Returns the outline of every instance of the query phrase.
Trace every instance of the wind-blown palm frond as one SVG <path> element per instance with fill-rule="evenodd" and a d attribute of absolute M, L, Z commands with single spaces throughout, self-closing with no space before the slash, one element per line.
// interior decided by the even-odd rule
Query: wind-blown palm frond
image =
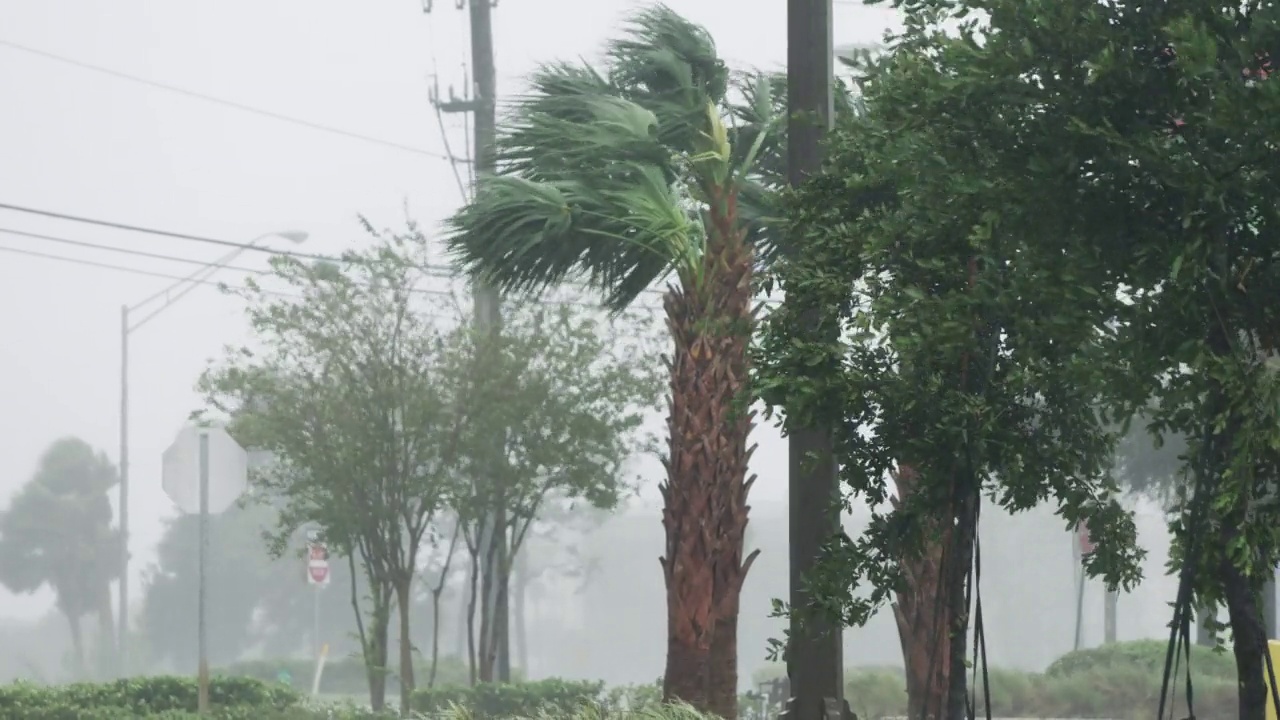
<path fill-rule="evenodd" d="M 709 108 L 723 96 L 726 74 L 706 31 L 661 6 L 639 12 L 631 21 L 627 37 L 608 46 L 609 67 L 603 74 L 586 65 L 560 62 L 543 65 L 531 78 L 531 90 L 509 106 L 495 149 L 501 174 L 481 179 L 474 200 L 450 219 L 447 240 L 451 254 L 468 270 L 505 291 L 534 292 L 579 274 L 605 293 L 607 306 L 619 310 L 668 272 L 677 268 L 695 272 L 704 233 L 696 217 L 682 204 L 690 161 L 696 150 L 705 149 Z"/>
<path fill-rule="evenodd" d="M 700 236 L 686 215 L 680 212 L 658 167 L 637 165 L 615 168 L 617 181 L 605 186 L 593 186 L 570 180 L 535 182 L 516 176 L 498 176 L 484 181 L 475 199 L 452 219 L 451 248 L 467 269 L 506 292 L 535 292 L 584 271 L 589 285 L 605 291 L 607 307 L 621 310 L 691 250 L 689 244 Z"/>
<path fill-rule="evenodd" d="M 680 153 L 693 154 L 701 132 L 706 129 L 706 107 L 721 105 L 727 93 L 729 72 L 717 54 L 714 41 L 704 28 L 687 20 L 663 4 L 640 10 L 626 25 L 628 33 L 608 44 L 607 53 L 610 64 L 609 80 L 623 96 L 650 110 L 658 119 L 658 137 L 664 145 Z"/>

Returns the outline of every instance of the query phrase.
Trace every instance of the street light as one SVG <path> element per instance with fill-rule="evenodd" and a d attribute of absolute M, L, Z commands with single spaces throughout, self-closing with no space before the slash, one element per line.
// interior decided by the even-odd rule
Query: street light
<path fill-rule="evenodd" d="M 128 394 L 128 336 L 202 284 L 210 277 L 244 252 L 255 248 L 270 238 L 280 237 L 298 245 L 308 238 L 307 232 L 292 230 L 265 234 L 213 261 L 199 268 L 188 276 L 132 305 L 121 305 L 121 369 L 119 475 L 119 524 L 122 546 L 122 563 L 119 593 L 118 643 L 121 675 L 127 675 L 129 620 L 128 609 L 129 521 Z M 131 314 L 157 301 L 161 301 L 159 305 L 135 322 L 131 322 Z"/>

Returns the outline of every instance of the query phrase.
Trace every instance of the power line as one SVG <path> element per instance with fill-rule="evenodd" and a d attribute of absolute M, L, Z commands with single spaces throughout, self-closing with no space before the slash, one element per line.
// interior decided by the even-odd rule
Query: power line
<path fill-rule="evenodd" d="M 317 261 L 335 263 L 343 262 L 340 258 L 294 251 L 278 250 L 252 244 L 170 231 L 116 222 L 4 203 L 0 203 L 1 209 L 69 221 L 145 234 L 210 244 L 270 254 Z"/>
<path fill-rule="evenodd" d="M 150 252 L 103 244 L 77 240 L 56 236 L 0 227 L 0 233 L 37 239 L 62 244 L 129 255 L 202 266 L 210 266 L 210 261 L 194 258 Z M 269 269 L 223 264 L 217 264 L 218 268 L 263 275 L 274 274 Z M 425 276 L 453 278 L 457 273 L 442 270 L 435 266 L 428 265 L 423 267 Z"/>
<path fill-rule="evenodd" d="M 216 281 L 198 279 L 126 266 L 83 259 L 0 245 L 0 252 L 6 252 L 97 268 L 110 270 L 157 278 L 176 280 L 185 280 L 193 284 L 215 286 L 235 290 L 247 289 Z M 263 290 L 268 294 L 300 298 L 300 296 L 290 294 Z"/>
<path fill-rule="evenodd" d="M 346 262 L 339 257 L 284 250 L 279 250 L 252 244 L 232 241 L 98 219 L 83 216 L 4 203 L 0 203 L 1 209 L 91 225 L 189 241 L 198 242 L 280 256 L 338 264 Z M 441 274 L 456 275 L 456 269 L 447 266 L 426 263 L 421 266 L 424 270 Z M 662 290 L 646 289 L 643 293 L 662 295 Z M 571 286 L 577 289 L 585 289 L 581 286 Z"/>
<path fill-rule="evenodd" d="M 249 113 L 327 133 L 433 158 L 460 162 L 443 153 L 383 139 L 275 112 L 176 86 L 167 84 L 27 46 L 0 38 L 0 45 L 16 50 L 79 68 L 235 109 Z"/>
<path fill-rule="evenodd" d="M 250 289 L 218 281 L 200 279 L 128 266 L 60 255 L 26 249 L 0 245 L 0 251 L 108 270 L 150 277 L 188 282 L 194 285 L 204 285 L 218 287 L 237 292 L 246 291 Z M 0 228 L 0 233 L 7 233 L 106 250 L 116 250 L 124 253 L 184 262 L 192 262 L 204 265 L 209 263 L 173 256 L 166 256 L 65 239 L 61 238 Z M 543 299 L 537 303 L 547 305 L 568 305 L 600 310 L 600 304 L 569 300 Z M 422 295 L 453 296 L 450 291 L 413 288 L 409 292 Z M 302 295 L 258 288 L 263 294 L 294 299 L 305 299 Z M 218 269 L 229 269 L 264 275 L 271 274 L 269 270 L 220 265 Z M 655 311 L 663 310 L 660 306 L 637 304 L 631 308 Z M 439 277 L 428 273 L 430 277 Z"/>
<path fill-rule="evenodd" d="M 80 247 L 114 252 L 136 256 L 199 265 L 210 265 L 208 261 L 198 259 L 175 256 L 76 240 L 54 236 L 6 228 L 0 228 L 0 233 L 24 237 Z M 270 274 L 269 270 L 232 265 L 220 264 L 218 268 L 258 274 Z"/>

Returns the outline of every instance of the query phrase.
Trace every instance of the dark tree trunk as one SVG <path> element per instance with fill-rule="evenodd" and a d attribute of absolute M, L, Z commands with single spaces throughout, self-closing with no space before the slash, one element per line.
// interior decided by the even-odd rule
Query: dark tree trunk
<path fill-rule="evenodd" d="M 736 718 L 739 709 L 738 694 L 737 650 L 738 612 L 736 607 L 730 612 L 725 612 L 717 619 L 712 639 L 708 677 L 708 711 L 722 718 Z"/>
<path fill-rule="evenodd" d="M 499 594 L 499 579 L 496 570 L 497 546 L 496 538 L 490 537 L 487 545 L 481 541 L 480 588 L 480 618 L 478 658 L 478 681 L 482 683 L 490 683 L 497 681 L 497 658 L 499 643 L 497 618 Z"/>
<path fill-rule="evenodd" d="M 1232 635 L 1238 682 L 1238 720 L 1265 720 L 1268 694 L 1264 654 L 1268 652 L 1266 632 L 1262 624 L 1258 590 L 1255 583 L 1240 570 L 1228 555 L 1224 552 L 1219 571 L 1222 582 Z M 1229 538 L 1224 538 L 1223 547 L 1227 546 Z M 1228 530 L 1227 535 L 1235 534 Z"/>
<path fill-rule="evenodd" d="M 969 622 L 969 600 L 966 596 L 965 587 L 973 561 L 973 551 L 976 532 L 974 511 L 978 500 L 975 491 L 962 490 L 957 493 L 954 531 L 952 535 L 953 541 L 947 548 L 945 601 L 951 625 L 949 642 L 950 658 L 949 667 L 960 671 L 949 673 L 949 690 L 947 700 L 947 720 L 967 720 L 967 679 L 964 671 L 967 647 L 966 638 Z"/>
<path fill-rule="evenodd" d="M 927 537 L 919 554 L 902 559 L 903 587 L 898 591 L 893 609 L 902 648 L 907 687 L 909 720 L 935 720 L 943 716 L 950 684 L 951 657 L 950 608 L 944 601 L 943 573 L 945 550 L 950 544 L 952 533 L 944 524 L 933 523 L 923 530 Z M 894 477 L 898 496 L 892 500 L 897 509 L 918 490 L 919 473 L 911 466 L 903 464 Z"/>
<path fill-rule="evenodd" d="M 398 608 L 399 626 L 400 711 L 402 715 L 407 717 L 412 709 L 412 697 L 415 686 L 411 629 L 411 578 L 405 578 L 397 582 L 395 590 Z"/>
<path fill-rule="evenodd" d="M 376 610 L 369 626 L 369 644 L 365 651 L 365 661 L 370 690 L 370 708 L 375 712 L 385 711 L 386 701 L 387 672 L 389 656 L 389 607 L 381 611 Z"/>
<path fill-rule="evenodd" d="M 708 244 L 700 279 L 682 273 L 680 288 L 670 288 L 664 302 L 673 348 L 668 360 L 670 375 L 669 453 L 666 460 L 667 480 L 661 485 L 666 551 L 662 559 L 668 606 L 668 648 L 663 699 L 681 701 L 731 720 L 737 717 L 737 618 L 741 588 L 756 552 L 744 558 L 744 542 L 748 511 L 747 498 L 752 481 L 747 478 L 748 438 L 753 424 L 748 387 L 748 348 L 753 320 L 751 304 L 752 255 L 737 221 L 736 198 L 733 192 L 714 193 L 709 199 Z"/>

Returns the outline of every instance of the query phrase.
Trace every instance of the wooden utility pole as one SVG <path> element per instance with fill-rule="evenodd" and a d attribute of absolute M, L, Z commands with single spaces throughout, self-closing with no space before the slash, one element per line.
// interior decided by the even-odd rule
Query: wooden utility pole
<path fill-rule="evenodd" d="M 443 112 L 472 113 L 474 134 L 474 166 L 477 182 L 496 170 L 494 143 L 496 138 L 496 76 L 491 13 L 498 0 L 456 0 L 457 8 L 469 7 L 472 75 L 473 83 L 469 97 L 460 100 L 452 97 L 439 105 Z M 485 607 L 489 610 L 488 625 L 492 642 L 496 650 L 495 679 L 502 682 L 510 681 L 508 551 L 505 531 L 506 523 L 505 500 L 499 490 L 495 511 L 486 521 L 486 531 L 482 533 L 480 552 L 483 568 Z M 473 284 L 474 324 L 480 332 L 494 338 L 501 332 L 500 296 L 496 289 L 477 282 Z M 481 653 L 488 653 L 490 648 L 480 647 Z M 430 2 L 423 6 L 430 12 Z M 500 437 L 494 443 L 504 442 Z"/>
<path fill-rule="evenodd" d="M 833 451 L 833 433 L 831 427 L 789 428 L 789 495 L 790 601 L 793 611 L 787 660 L 791 696 L 785 716 L 790 720 L 825 720 L 850 716 L 843 694 L 842 628 L 803 611 L 809 606 L 803 583 L 819 557 L 822 547 L 840 530 L 837 469 Z M 790 185 L 797 186 L 821 169 L 823 136 L 831 126 L 834 113 L 834 56 L 832 32 L 833 0 L 787 0 L 788 174 Z M 811 332 L 818 332 L 815 308 L 802 309 Z M 788 297 L 785 302 L 805 302 Z"/>

